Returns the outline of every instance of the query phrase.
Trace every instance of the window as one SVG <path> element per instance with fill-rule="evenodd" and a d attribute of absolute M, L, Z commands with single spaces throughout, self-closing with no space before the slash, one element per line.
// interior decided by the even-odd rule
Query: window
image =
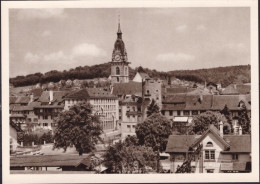
<path fill-rule="evenodd" d="M 232 154 L 232 159 L 234 160 L 238 160 L 238 154 Z"/>
<path fill-rule="evenodd" d="M 190 112 L 188 111 L 184 111 L 184 115 L 190 115 Z"/>
<path fill-rule="evenodd" d="M 135 115 L 133 115 L 133 118 L 135 118 Z"/>
<path fill-rule="evenodd" d="M 127 125 L 127 128 L 131 128 L 131 125 Z"/>
<path fill-rule="evenodd" d="M 48 123 L 43 123 L 43 126 L 48 126 Z"/>
<path fill-rule="evenodd" d="M 132 125 L 133 128 L 135 128 L 135 125 Z"/>
<path fill-rule="evenodd" d="M 119 77 L 117 77 L 117 82 L 119 82 Z"/>
<path fill-rule="evenodd" d="M 192 115 L 198 115 L 198 111 L 192 111 Z"/>
<path fill-rule="evenodd" d="M 205 150 L 205 160 L 215 160 L 215 150 Z"/>
<path fill-rule="evenodd" d="M 173 111 L 171 109 L 169 112 L 170 117 L 171 116 L 173 115 Z"/>
<path fill-rule="evenodd" d="M 207 173 L 214 173 L 214 169 L 209 169 L 208 168 Z"/>
<path fill-rule="evenodd" d="M 116 67 L 116 75 L 120 75 L 120 71 L 119 67 Z"/>
<path fill-rule="evenodd" d="M 127 75 L 127 67 L 125 67 L 125 75 Z"/>
<path fill-rule="evenodd" d="M 43 116 L 43 119 L 48 119 L 48 116 Z"/>
<path fill-rule="evenodd" d="M 178 117 L 179 116 L 181 115 L 181 111 L 178 110 L 177 113 Z"/>
<path fill-rule="evenodd" d="M 206 145 L 206 147 L 213 147 L 213 143 L 212 142 L 208 142 Z"/>
<path fill-rule="evenodd" d="M 147 94 L 151 93 L 149 92 L 151 91 L 147 90 Z"/>
<path fill-rule="evenodd" d="M 165 115 L 165 111 L 161 111 L 162 115 Z"/>

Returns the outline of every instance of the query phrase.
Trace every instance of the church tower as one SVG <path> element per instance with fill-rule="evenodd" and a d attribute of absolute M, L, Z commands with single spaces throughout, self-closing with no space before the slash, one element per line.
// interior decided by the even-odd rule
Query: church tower
<path fill-rule="evenodd" d="M 129 70 L 128 66 L 130 62 L 128 62 L 127 54 L 126 49 L 124 43 L 122 39 L 122 33 L 120 27 L 120 22 L 119 20 L 118 26 L 117 39 L 114 45 L 114 47 L 112 55 L 112 61 L 110 62 L 111 66 L 111 78 L 112 84 L 115 83 L 128 83 L 129 81 Z"/>

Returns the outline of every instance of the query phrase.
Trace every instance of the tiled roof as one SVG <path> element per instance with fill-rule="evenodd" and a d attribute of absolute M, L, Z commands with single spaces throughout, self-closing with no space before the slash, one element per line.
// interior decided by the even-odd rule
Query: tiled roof
<path fill-rule="evenodd" d="M 230 84 L 232 85 L 227 86 L 222 92 L 221 94 L 226 95 L 233 95 L 238 94 L 240 93 L 236 90 L 238 89 L 235 89 L 234 84 Z"/>
<path fill-rule="evenodd" d="M 203 95 L 199 96 L 195 95 L 187 95 L 186 98 L 186 105 L 185 110 L 207 110 L 211 109 L 212 103 L 212 101 L 213 95 Z"/>
<path fill-rule="evenodd" d="M 31 156 L 19 156 L 11 157 L 10 160 L 10 166 L 13 167 L 31 167 L 35 166 L 44 167 L 53 167 L 72 166 L 76 167 L 81 163 L 85 165 L 90 166 L 90 158 L 89 156 L 69 155 L 64 155 L 66 156 L 60 155 L 47 155 L 33 156 L 29 155 Z"/>
<path fill-rule="evenodd" d="M 114 95 L 110 93 L 112 92 L 108 91 L 103 90 L 105 89 L 99 88 L 87 88 L 87 90 L 89 94 L 90 98 L 118 98 Z"/>
<path fill-rule="evenodd" d="M 168 139 L 167 147 L 165 152 L 167 153 L 174 152 L 178 152 L 183 153 L 181 152 L 186 152 L 188 151 L 190 146 L 193 144 L 196 139 L 198 139 L 198 136 L 194 135 L 170 135 Z"/>
<path fill-rule="evenodd" d="M 224 153 L 250 153 L 251 151 L 251 139 L 250 135 L 224 135 L 223 138 L 219 135 L 219 132 L 217 128 L 213 125 L 212 125 L 201 135 L 173 135 L 169 136 L 167 145 L 166 150 L 167 153 L 174 152 L 186 152 L 190 149 L 188 148 L 195 146 L 200 143 L 209 132 L 210 132 L 221 142 L 225 145 L 226 149 L 221 152 Z"/>
<path fill-rule="evenodd" d="M 30 109 L 28 108 L 30 107 L 26 106 L 16 105 L 18 106 L 13 106 L 15 107 L 11 110 L 14 111 L 27 111 Z"/>
<path fill-rule="evenodd" d="M 32 89 L 31 92 L 34 96 L 35 97 L 40 97 L 43 91 L 41 88 L 35 88 L 37 89 Z"/>
<path fill-rule="evenodd" d="M 64 98 L 69 92 L 65 91 L 53 91 L 53 101 L 57 101 L 59 102 L 63 100 Z M 38 101 L 41 102 L 49 102 L 50 98 L 49 99 L 50 95 L 50 91 L 43 91 Z"/>
<path fill-rule="evenodd" d="M 13 118 L 23 118 L 26 117 L 22 114 L 11 114 L 10 117 Z"/>
<path fill-rule="evenodd" d="M 21 96 L 17 97 L 17 98 L 15 102 L 17 104 L 25 103 L 29 103 L 30 99 L 30 97 L 26 96 Z"/>
<path fill-rule="evenodd" d="M 162 110 L 184 110 L 186 105 L 184 104 L 186 103 L 177 103 L 175 104 L 162 104 Z"/>
<path fill-rule="evenodd" d="M 118 83 L 114 84 L 113 90 L 113 94 L 118 96 L 119 95 L 142 95 L 142 83 L 137 82 L 129 81 L 129 83 Z"/>
<path fill-rule="evenodd" d="M 247 100 L 245 95 L 214 95 L 213 97 L 212 110 L 221 110 L 227 105 L 230 110 L 240 110 L 239 104 L 241 100 L 245 102 L 246 107 L 247 107 L 249 111 L 251 108 L 250 104 L 248 104 Z"/>
<path fill-rule="evenodd" d="M 249 135 L 224 135 L 224 137 L 225 141 L 229 143 L 230 145 L 230 150 L 227 152 L 251 152 L 251 136 Z"/>
<path fill-rule="evenodd" d="M 182 93 L 186 93 L 196 90 L 194 88 L 180 87 L 176 87 L 174 88 L 166 88 L 166 94 L 175 94 Z"/>
<path fill-rule="evenodd" d="M 66 96 L 66 99 L 84 99 L 86 100 L 92 98 L 118 98 L 114 95 L 113 95 L 108 91 L 106 91 L 100 88 L 85 88 L 87 89 L 78 90 L 80 91 L 73 92 Z"/>
<path fill-rule="evenodd" d="M 164 100 L 163 98 L 163 103 L 185 103 L 186 101 L 186 95 L 184 94 L 177 94 L 179 95 L 175 94 L 177 95 L 169 95 L 165 96 Z"/>
<path fill-rule="evenodd" d="M 32 102 L 28 104 L 28 110 L 30 110 L 30 111 L 34 109 L 34 107 L 39 106 L 40 106 L 40 102 Z"/>
<path fill-rule="evenodd" d="M 236 88 L 240 95 L 241 94 L 250 94 L 251 90 L 251 85 L 247 85 L 241 84 L 243 85 L 237 85 Z"/>
<path fill-rule="evenodd" d="M 14 104 L 16 102 L 17 98 L 18 97 L 12 96 L 10 97 L 9 98 L 9 104 Z"/>

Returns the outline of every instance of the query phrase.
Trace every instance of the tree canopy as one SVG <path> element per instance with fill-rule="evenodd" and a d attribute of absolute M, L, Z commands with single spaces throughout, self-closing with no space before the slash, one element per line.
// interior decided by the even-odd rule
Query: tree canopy
<path fill-rule="evenodd" d="M 64 111 L 59 114 L 56 120 L 57 126 L 54 137 L 55 141 L 54 148 L 63 148 L 65 152 L 68 147 L 74 145 L 80 156 L 81 154 L 91 152 L 95 150 L 95 145 L 101 140 L 100 136 L 102 132 L 102 124 L 98 116 L 92 114 L 92 106 L 88 103 L 79 103 L 79 104 L 72 106 L 68 111 Z"/>
<path fill-rule="evenodd" d="M 192 126 L 189 128 L 188 133 L 191 134 L 196 134 L 200 135 L 205 131 L 207 130 L 210 124 L 213 124 L 217 129 L 219 125 L 220 120 L 221 121 L 222 121 L 224 126 L 227 126 L 227 121 L 225 117 L 225 116 L 218 112 L 211 111 L 207 111 L 205 112 L 193 117 L 193 119 Z M 225 132 L 228 133 L 230 132 Z"/>
<path fill-rule="evenodd" d="M 153 151 L 157 152 L 157 172 L 159 172 L 160 166 L 160 160 L 159 153 L 165 151 L 168 140 L 169 135 L 171 135 L 172 131 L 171 121 L 166 118 L 159 113 L 154 113 L 147 118 L 146 118 L 144 122 L 142 123 L 137 124 L 136 129 L 136 134 L 138 139 L 138 143 L 141 145 L 145 145 L 147 147 L 152 147 Z"/>
<path fill-rule="evenodd" d="M 223 110 L 220 111 L 220 113 L 224 115 L 227 121 L 227 123 L 230 125 L 225 125 L 224 128 L 224 134 L 228 134 L 228 127 L 230 127 L 230 131 L 232 134 L 234 130 L 233 129 L 232 122 L 232 118 L 231 113 L 227 105 L 225 105 L 223 109 Z"/>
<path fill-rule="evenodd" d="M 152 99 L 152 101 L 148 107 L 147 110 L 147 117 L 151 116 L 153 113 L 159 113 L 160 112 L 160 108 L 159 107 L 156 103 L 154 99 Z"/>
<path fill-rule="evenodd" d="M 136 137 L 128 137 L 125 141 L 121 141 L 116 143 L 116 144 L 110 146 L 104 155 L 104 165 L 108 168 L 109 172 L 114 173 L 147 173 L 147 169 L 155 169 L 156 167 L 156 155 L 153 151 L 151 147 L 147 147 L 138 145 Z"/>
<path fill-rule="evenodd" d="M 243 134 L 246 134 L 251 133 L 251 123 L 250 118 L 249 118 L 247 109 L 245 105 L 246 104 L 242 104 L 242 107 L 239 113 L 239 119 L 238 119 L 240 126 L 241 124 Z"/>

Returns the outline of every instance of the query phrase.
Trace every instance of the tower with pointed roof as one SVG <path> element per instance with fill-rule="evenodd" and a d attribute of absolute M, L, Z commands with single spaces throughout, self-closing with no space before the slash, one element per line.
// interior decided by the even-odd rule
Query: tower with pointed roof
<path fill-rule="evenodd" d="M 114 47 L 112 55 L 112 61 L 110 62 L 111 66 L 111 79 L 112 83 L 128 83 L 129 81 L 129 71 L 128 64 L 129 66 L 130 62 L 128 62 L 127 54 L 126 50 L 125 45 L 122 39 L 122 32 L 120 26 L 120 19 L 118 25 L 117 37 Z"/>

